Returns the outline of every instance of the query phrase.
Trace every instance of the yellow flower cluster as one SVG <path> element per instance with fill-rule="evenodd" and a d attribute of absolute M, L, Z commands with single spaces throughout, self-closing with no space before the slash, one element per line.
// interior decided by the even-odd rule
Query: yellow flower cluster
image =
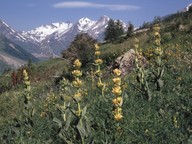
<path fill-rule="evenodd" d="M 82 71 L 80 69 L 82 65 L 82 64 L 79 59 L 76 59 L 73 64 L 73 65 L 75 68 L 76 69 L 72 71 L 72 75 L 74 76 L 74 81 L 72 83 L 73 87 L 77 88 L 77 89 L 73 97 L 75 100 L 77 104 L 76 116 L 77 115 L 79 117 L 81 116 L 81 112 L 82 112 L 81 108 L 81 104 L 80 101 L 81 103 L 83 93 L 82 88 L 83 83 L 80 79 L 80 78 L 82 75 Z"/>
<path fill-rule="evenodd" d="M 103 60 L 98 58 L 98 59 L 95 60 L 95 64 L 97 65 L 101 65 L 103 62 Z"/>
<path fill-rule="evenodd" d="M 81 77 L 82 76 L 82 72 L 79 70 L 73 70 L 72 72 L 73 76 L 77 77 Z"/>
<path fill-rule="evenodd" d="M 140 48 L 138 51 L 139 45 L 139 41 L 136 37 L 135 39 L 135 46 L 134 44 L 135 52 L 135 59 L 136 65 L 138 68 L 140 64 L 141 66 L 141 60 L 140 60 L 142 57 L 142 51 Z"/>
<path fill-rule="evenodd" d="M 177 115 L 176 113 L 173 117 L 173 123 L 175 128 L 179 128 L 178 122 L 177 119 Z"/>
<path fill-rule="evenodd" d="M 73 86 L 76 87 L 81 87 L 83 83 L 82 82 L 79 78 L 76 78 L 73 82 Z"/>
<path fill-rule="evenodd" d="M 99 77 L 98 78 L 97 87 L 101 89 L 102 91 L 102 96 L 104 96 L 105 85 L 106 84 L 102 82 L 101 78 L 102 72 L 101 74 L 100 66 L 103 62 L 103 61 L 100 57 L 101 54 L 100 47 L 98 44 L 95 44 L 95 54 L 96 58 L 94 62 L 96 63 L 93 63 L 97 66 L 97 70 L 95 71 L 95 75 Z"/>
<path fill-rule="evenodd" d="M 55 103 L 58 98 L 53 92 L 51 92 L 47 95 L 49 96 L 45 99 L 44 106 L 46 109 L 53 105 L 55 105 Z"/>
<path fill-rule="evenodd" d="M 76 59 L 73 64 L 74 67 L 78 69 L 82 66 L 82 64 L 79 59 Z"/>
<path fill-rule="evenodd" d="M 29 101 L 31 99 L 30 94 L 31 89 L 29 77 L 27 72 L 24 68 L 23 73 L 24 84 L 25 86 L 26 97 Z"/>
<path fill-rule="evenodd" d="M 154 52 L 157 56 L 161 56 L 163 53 L 161 46 L 160 48 L 161 42 L 161 36 L 159 32 L 160 32 L 160 26 L 157 24 L 153 26 L 154 35 L 155 41 L 154 39 L 154 44 L 156 47 Z"/>
<path fill-rule="evenodd" d="M 123 117 L 122 113 L 122 109 L 121 107 L 123 103 L 123 99 L 121 95 L 122 94 L 121 81 L 120 74 L 121 76 L 121 71 L 118 69 L 114 69 L 113 72 L 115 76 L 115 78 L 113 78 L 114 87 L 112 88 L 112 92 L 115 96 L 115 97 L 112 101 L 113 105 L 114 103 L 115 109 L 113 112 L 114 117 L 116 121 L 118 121 L 122 119 Z"/>

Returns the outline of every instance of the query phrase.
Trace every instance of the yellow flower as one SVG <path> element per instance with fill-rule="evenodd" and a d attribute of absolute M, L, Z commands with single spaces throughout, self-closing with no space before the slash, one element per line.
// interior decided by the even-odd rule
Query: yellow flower
<path fill-rule="evenodd" d="M 118 113 L 114 115 L 115 120 L 118 121 L 122 119 L 123 118 L 122 114 Z"/>
<path fill-rule="evenodd" d="M 25 81 L 29 79 L 27 71 L 24 69 L 23 72 L 24 79 Z"/>
<path fill-rule="evenodd" d="M 30 80 L 29 82 L 28 80 L 24 82 L 26 86 L 30 86 Z"/>
<path fill-rule="evenodd" d="M 117 77 L 119 78 L 113 78 L 113 81 L 115 85 L 121 85 L 121 78 Z"/>
<path fill-rule="evenodd" d="M 99 45 L 97 44 L 95 44 L 95 49 L 96 51 L 100 49 Z"/>
<path fill-rule="evenodd" d="M 74 76 L 78 77 L 82 76 L 82 72 L 79 70 L 73 70 L 72 73 Z"/>
<path fill-rule="evenodd" d="M 154 32 L 154 36 L 158 37 L 159 39 L 160 35 L 159 32 Z"/>
<path fill-rule="evenodd" d="M 140 45 L 136 44 L 134 46 L 136 49 L 140 47 L 138 46 Z"/>
<path fill-rule="evenodd" d="M 95 64 L 100 65 L 104 62 L 103 61 L 102 59 L 96 59 L 95 62 Z"/>
<path fill-rule="evenodd" d="M 101 52 L 99 51 L 95 51 L 95 55 L 98 56 L 102 55 L 101 54 Z"/>
<path fill-rule="evenodd" d="M 123 102 L 123 98 L 122 97 L 118 97 L 112 100 L 112 101 L 115 106 L 122 106 Z"/>
<path fill-rule="evenodd" d="M 114 69 L 113 72 L 116 76 L 120 76 L 121 75 L 121 71 L 118 69 Z"/>
<path fill-rule="evenodd" d="M 158 24 L 156 24 L 153 28 L 153 30 L 159 32 L 160 30 L 160 28 Z"/>
<path fill-rule="evenodd" d="M 82 85 L 82 81 L 78 79 L 77 79 L 73 81 L 73 86 L 76 87 L 81 87 Z"/>
<path fill-rule="evenodd" d="M 76 92 L 74 96 L 75 98 L 79 98 L 83 95 L 79 92 L 78 92 L 77 93 Z"/>
<path fill-rule="evenodd" d="M 83 65 L 82 64 L 79 59 L 76 59 L 73 64 L 75 66 L 73 67 L 79 68 Z"/>
<path fill-rule="evenodd" d="M 160 44 L 160 39 L 156 39 L 155 42 L 155 43 L 158 47 Z"/>
<path fill-rule="evenodd" d="M 112 89 L 113 94 L 117 96 L 121 95 L 122 91 L 120 86 L 117 86 Z"/>

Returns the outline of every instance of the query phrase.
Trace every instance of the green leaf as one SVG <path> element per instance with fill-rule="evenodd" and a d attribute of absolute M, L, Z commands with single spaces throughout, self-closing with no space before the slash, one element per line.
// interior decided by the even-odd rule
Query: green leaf
<path fill-rule="evenodd" d="M 160 77 L 162 77 L 164 72 L 164 68 L 163 67 L 160 73 Z"/>
<path fill-rule="evenodd" d="M 82 139 L 86 136 L 87 136 L 87 134 L 84 127 L 82 123 L 84 123 L 80 120 L 77 126 L 77 129 Z"/>
<path fill-rule="evenodd" d="M 62 126 L 62 122 L 58 119 L 55 117 L 54 116 L 53 121 L 56 122 L 59 126 L 60 129 Z"/>
<path fill-rule="evenodd" d="M 84 118 L 87 110 L 87 105 L 83 108 L 82 113 L 82 118 Z"/>
<path fill-rule="evenodd" d="M 164 84 L 163 81 L 164 80 L 159 79 L 158 82 L 159 87 L 162 88 Z"/>
<path fill-rule="evenodd" d="M 191 134 L 188 140 L 188 144 L 192 144 L 192 136 Z"/>
<path fill-rule="evenodd" d="M 65 126 L 65 130 L 69 130 L 68 129 L 72 120 L 72 115 L 71 111 L 67 110 L 66 113 L 67 114 L 69 114 L 65 117 L 67 117 L 66 120 L 67 118 Z"/>

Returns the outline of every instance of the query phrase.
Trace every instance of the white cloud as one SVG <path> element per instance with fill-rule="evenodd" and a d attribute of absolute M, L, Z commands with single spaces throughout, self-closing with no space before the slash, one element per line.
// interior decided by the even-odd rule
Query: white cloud
<path fill-rule="evenodd" d="M 120 4 L 100 4 L 87 2 L 75 1 L 72 2 L 70 1 L 66 2 L 63 2 L 54 4 L 53 7 L 56 8 L 101 8 L 117 11 L 117 10 L 119 11 L 130 10 L 128 11 L 135 10 L 136 10 L 140 8 L 140 7 L 132 5 Z"/>

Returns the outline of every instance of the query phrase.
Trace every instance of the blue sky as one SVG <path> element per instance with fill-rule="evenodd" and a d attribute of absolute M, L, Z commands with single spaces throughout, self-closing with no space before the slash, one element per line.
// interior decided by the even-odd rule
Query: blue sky
<path fill-rule="evenodd" d="M 17 30 L 30 30 L 36 27 L 40 26 L 44 24 L 49 24 L 53 22 L 63 22 L 67 21 L 74 22 L 83 17 L 87 17 L 92 20 L 96 20 L 100 18 L 100 16 L 105 15 L 109 16 L 111 18 L 116 19 L 120 19 L 126 22 L 130 21 L 136 26 L 142 25 L 144 21 L 152 21 L 155 16 L 163 16 L 168 14 L 177 12 L 177 11 L 182 9 L 192 2 L 192 0 L 88 0 L 43 0 L 1 0 L 0 5 L 0 19 L 4 21 L 12 27 Z"/>

